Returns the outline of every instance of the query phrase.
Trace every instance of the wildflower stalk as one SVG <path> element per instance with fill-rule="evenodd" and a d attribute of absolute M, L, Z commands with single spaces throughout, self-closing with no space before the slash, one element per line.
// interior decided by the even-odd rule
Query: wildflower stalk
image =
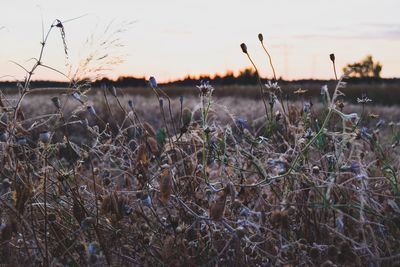
<path fill-rule="evenodd" d="M 32 68 L 28 71 L 27 72 L 27 76 L 25 79 L 25 81 L 21 95 L 17 102 L 17 103 L 14 109 L 14 112 L 13 117 L 15 122 L 17 118 L 17 117 L 22 101 L 28 92 L 29 90 L 30 82 L 35 71 L 38 67 L 42 65 L 42 59 L 44 52 L 45 46 L 52 30 L 58 24 L 59 20 L 55 20 L 51 25 L 43 39 L 42 38 L 40 53 L 39 51 L 39 56 Z"/>
<path fill-rule="evenodd" d="M 273 63 L 272 58 L 270 54 L 266 48 L 264 42 L 263 34 L 259 33 L 258 38 L 262 46 L 268 57 L 270 66 L 273 72 L 273 79 L 275 83 L 277 81 L 275 69 Z M 285 114 L 286 116 L 286 111 L 285 107 L 283 103 L 282 93 L 280 90 L 279 95 L 279 100 L 282 104 L 283 111 Z M 271 109 L 271 117 L 273 116 L 273 112 Z M 285 127 L 287 126 L 285 120 Z M 272 117 L 271 120 L 272 122 Z"/>
<path fill-rule="evenodd" d="M 171 104 L 171 100 L 169 96 L 162 90 L 160 88 L 160 91 L 166 98 L 168 102 L 168 109 L 172 124 L 174 130 L 174 134 L 177 134 L 176 126 L 175 125 L 175 121 L 172 114 Z"/>
<path fill-rule="evenodd" d="M 332 61 L 333 67 L 335 78 L 336 82 L 338 79 L 336 71 L 335 56 L 333 53 L 331 54 L 330 55 L 330 60 Z"/>
<path fill-rule="evenodd" d="M 258 36 L 259 39 L 261 44 L 269 59 L 269 62 L 273 72 L 274 81 L 276 81 L 276 75 L 272 60 L 272 58 L 265 46 L 263 41 L 263 37 L 261 33 Z"/>
<path fill-rule="evenodd" d="M 156 96 L 159 103 L 161 115 L 162 115 L 164 123 L 169 141 L 171 148 L 173 145 L 173 143 L 171 139 L 172 135 L 170 134 L 169 129 L 167 124 L 163 106 L 163 101 L 160 96 L 160 95 L 157 90 L 157 88 L 158 88 L 155 80 L 154 77 L 150 77 L 150 86 Z M 168 96 L 164 93 L 166 95 L 169 105 L 169 109 L 171 117 L 171 120 L 173 120 L 170 105 L 170 100 Z M 161 89 L 160 91 L 162 92 Z M 173 127 L 175 127 L 174 125 Z"/>
<path fill-rule="evenodd" d="M 209 110 L 211 106 L 211 103 L 212 89 L 207 96 L 207 103 L 205 106 L 205 102 L 203 94 L 201 95 L 202 111 L 202 120 L 203 136 L 203 140 L 206 140 L 203 142 L 202 155 L 202 163 L 203 167 L 202 172 L 203 178 L 206 182 L 206 184 L 209 184 L 209 182 L 207 174 L 207 153 L 206 144 L 209 144 L 209 134 L 207 131 L 209 130 L 207 125 L 207 121 Z"/>
<path fill-rule="evenodd" d="M 45 266 L 49 266 L 49 259 L 48 240 L 48 234 L 47 236 L 48 228 L 48 221 L 47 202 L 47 178 L 48 180 L 47 171 L 47 163 L 48 159 L 46 154 L 45 156 L 44 163 L 44 174 L 43 189 L 43 193 L 44 213 L 44 232 L 45 252 Z M 47 152 L 45 151 L 44 151 L 45 153 Z"/>
<path fill-rule="evenodd" d="M 94 172 L 94 168 L 92 158 L 90 158 L 91 173 L 92 175 L 93 189 L 95 198 L 94 202 L 95 200 L 96 216 L 96 226 L 99 222 L 99 209 L 98 204 L 97 189 L 95 176 Z"/>
<path fill-rule="evenodd" d="M 169 142 L 171 147 L 173 147 L 173 143 L 171 139 L 172 136 L 171 135 L 169 131 L 169 130 L 166 119 L 163 105 L 163 101 L 160 97 L 159 99 L 159 104 L 161 113 L 163 120 L 167 133 Z"/>
<path fill-rule="evenodd" d="M 329 104 L 328 108 L 328 112 L 319 130 L 301 150 L 296 156 L 295 158 L 286 172 L 282 174 L 271 177 L 265 175 L 262 180 L 254 184 L 239 184 L 239 186 L 244 187 L 256 187 L 262 185 L 267 184 L 272 181 L 275 180 L 285 177 L 291 174 L 295 169 L 296 164 L 297 164 L 300 159 L 312 144 L 324 133 L 325 129 L 325 128 L 328 124 L 333 113 L 334 112 L 340 112 L 334 109 L 334 102 L 337 95 L 337 92 L 340 86 L 341 86 L 341 82 L 344 77 L 343 75 L 340 80 L 338 82 L 334 92 L 332 100 Z"/>
<path fill-rule="evenodd" d="M 243 42 L 241 45 L 243 53 L 245 53 L 247 56 L 249 60 L 253 66 L 255 70 L 258 82 L 260 88 L 260 92 L 261 96 L 264 106 L 267 119 L 268 121 L 269 119 L 269 117 L 267 105 L 265 98 L 264 91 L 263 92 L 263 87 L 259 73 L 259 72 L 255 64 L 249 54 L 247 50 L 247 48 L 245 44 Z M 271 116 L 272 118 L 272 113 Z"/>

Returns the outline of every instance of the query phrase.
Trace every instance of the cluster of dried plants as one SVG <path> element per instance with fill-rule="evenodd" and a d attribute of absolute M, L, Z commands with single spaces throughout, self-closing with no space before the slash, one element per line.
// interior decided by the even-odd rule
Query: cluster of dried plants
<path fill-rule="evenodd" d="M 188 107 L 184 97 L 172 99 L 150 77 L 148 90 L 153 90 L 156 109 L 152 110 L 155 123 L 149 122 L 132 99 L 128 101 L 116 87 L 101 88 L 101 101 L 87 93 L 90 87 L 81 88 L 75 80 L 65 94 L 51 98 L 52 107 L 47 109 L 40 115 L 30 116 L 24 111 L 38 104 L 24 101 L 25 96 L 30 93 L 30 81 L 36 68 L 47 67 L 41 60 L 47 37 L 37 62 L 20 87 L 20 95 L 14 99 L 1 95 L 0 156 L 0 264 L 28 266 L 103 266 L 161 266 L 293 266 L 298 265 L 333 266 L 337 265 L 380 266 L 400 264 L 400 209 L 398 176 L 400 131 L 397 123 L 384 124 L 380 119 L 373 128 L 363 107 L 369 103 L 367 96 L 360 98 L 361 113 L 349 113 L 342 108 L 345 90 L 344 76 L 338 80 L 335 88 L 321 87 L 321 107 L 316 111 L 312 103 L 301 99 L 304 90 L 294 91 L 302 105 L 296 105 L 282 100 L 280 87 L 275 80 L 264 85 L 259 79 L 263 114 L 256 122 L 233 116 L 229 123 L 221 123 L 213 98 L 214 87 L 205 81 L 199 85 L 197 105 Z M 64 32 L 63 24 L 57 20 L 50 29 L 60 28 Z M 386 127 L 391 129 L 382 137 L 381 130 Z M 71 101 L 76 105 L 72 110 L 66 108 Z M 241 49 L 248 55 L 247 47 L 243 44 Z M 258 35 L 264 49 L 263 36 Z"/>

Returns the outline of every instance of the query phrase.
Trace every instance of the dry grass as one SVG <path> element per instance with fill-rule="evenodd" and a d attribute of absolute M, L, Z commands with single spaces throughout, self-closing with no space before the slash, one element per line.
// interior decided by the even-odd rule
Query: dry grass
<path fill-rule="evenodd" d="M 237 98 L 212 98 L 219 89 L 203 83 L 196 89 L 196 97 L 171 98 L 157 87 L 146 89 L 154 95 L 147 97 L 123 94 L 121 90 L 109 88 L 90 94 L 74 83 L 66 94 L 34 95 L 29 86 L 30 73 L 18 95 L 1 95 L 0 158 L 0 264 L 15 266 L 104 266 L 195 266 L 298 266 L 370 265 L 386 266 L 399 264 L 400 254 L 399 148 L 400 132 L 398 109 L 365 105 L 341 105 L 340 91 L 346 90 L 342 81 L 329 89 L 323 86 L 312 106 L 305 97 L 297 96 L 294 102 L 279 101 L 281 92 L 277 84 L 260 87 L 263 101 Z"/>
<path fill-rule="evenodd" d="M 266 116 L 260 101 L 232 97 L 211 99 L 206 121 L 202 112 L 208 104 L 208 96 L 183 98 L 183 106 L 194 114 L 180 140 L 175 136 L 165 99 L 162 113 L 156 97 L 129 95 L 114 97 L 107 92 L 106 96 L 100 91 L 82 98 L 83 104 L 69 94 L 59 96 L 63 107 L 57 109 L 51 99 L 54 95 L 27 95 L 20 105 L 25 119 L 19 119 L 17 131 L 1 144 L 2 210 L 2 263 L 24 265 L 33 258 L 36 264 L 106 264 L 121 265 L 240 264 L 308 264 L 319 265 L 323 263 L 349 264 L 353 262 L 363 265 L 369 262 L 385 265 L 398 259 L 398 186 L 399 148 L 392 146 L 399 131 L 398 118 L 399 110 L 393 107 L 366 106 L 362 125 L 343 131 L 340 116 L 332 116 L 320 138 L 314 139 L 328 109 L 321 103 L 313 105 L 310 111 L 303 112 L 303 100 L 286 104 L 287 115 L 275 113 L 280 109 L 274 106 L 274 118 L 266 123 L 270 129 L 264 130 Z M 180 99 L 171 98 L 172 116 L 180 134 Z M 362 105 L 345 105 L 343 113 L 362 112 Z M 52 136 L 50 143 L 38 141 L 41 131 L 49 131 Z M 16 103 L 15 95 L 7 95 L 1 100 L 11 106 Z M 19 134 L 27 138 L 27 145 L 18 145 Z M 386 119 L 386 124 L 375 130 L 378 119 Z M 171 136 L 163 137 L 166 131 L 163 113 Z M 238 123 L 239 118 L 247 120 L 245 129 Z M 96 111 L 95 117 L 86 109 L 92 105 Z M 47 243 L 45 247 L 44 227 L 47 221 Z M 7 124 L 7 112 L 3 112 L 3 123 Z M 361 126 L 368 126 L 368 131 L 360 133 Z M 134 104 L 134 110 L 127 104 L 130 99 Z M 313 135 L 308 137 L 308 123 Z"/>

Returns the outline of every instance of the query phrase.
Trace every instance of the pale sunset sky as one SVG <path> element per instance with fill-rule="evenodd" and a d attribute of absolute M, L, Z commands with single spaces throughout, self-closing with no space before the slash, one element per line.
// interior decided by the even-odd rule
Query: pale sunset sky
<path fill-rule="evenodd" d="M 102 73 L 112 78 L 124 75 L 155 77 L 160 81 L 167 81 L 188 75 L 224 73 L 228 70 L 237 71 L 251 65 L 240 49 L 240 43 L 245 42 L 262 75 L 272 77 L 266 56 L 258 42 L 257 35 L 261 31 L 272 56 L 278 76 L 288 79 L 313 78 L 333 78 L 329 53 L 335 53 L 339 70 L 345 65 L 361 59 L 369 53 L 383 64 L 382 77 L 400 77 L 400 0 L 329 0 L 263 0 L 250 0 L 246 1 L 226 0 L 179 1 L 175 0 L 144 1 L 128 0 L 97 1 L 79 0 L 60 1 L 48 0 L 2 0 L 0 6 L 0 80 L 23 79 L 24 71 L 10 61 L 29 67 L 34 63 L 31 59 L 38 56 L 42 34 L 42 17 L 46 30 L 55 18 L 66 21 L 77 17 L 81 18 L 64 23 L 69 56 L 65 58 L 59 31 L 54 31 L 50 37 L 43 58 L 44 63 L 67 74 L 70 65 L 74 71 L 81 61 L 91 54 L 96 58 L 105 55 L 121 58 L 125 61 Z M 34 79 L 44 79 L 63 80 L 62 76 L 49 70 L 38 70 Z M 105 49 L 101 42 L 118 38 L 114 44 L 124 44 Z M 112 32 L 123 30 L 110 37 Z M 109 25 L 108 34 L 103 35 Z"/>

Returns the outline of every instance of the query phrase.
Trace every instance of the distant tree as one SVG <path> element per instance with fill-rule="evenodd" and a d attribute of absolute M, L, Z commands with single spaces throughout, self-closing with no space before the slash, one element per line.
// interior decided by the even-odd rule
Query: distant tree
<path fill-rule="evenodd" d="M 354 70 L 351 74 L 352 77 L 367 78 L 380 78 L 380 76 L 382 69 L 382 64 L 379 62 L 374 63 L 372 55 L 367 55 L 364 59 L 359 62 L 356 62 L 352 64 L 348 64 L 347 66 L 343 68 L 343 72 L 347 74 L 350 70 Z"/>
<path fill-rule="evenodd" d="M 222 84 L 225 85 L 231 85 L 236 83 L 236 79 L 233 72 L 231 71 L 227 71 L 225 75 L 222 78 Z"/>
<path fill-rule="evenodd" d="M 257 83 L 257 73 L 251 68 L 248 68 L 241 70 L 236 78 L 237 79 L 237 83 L 242 84 L 253 84 Z"/>

